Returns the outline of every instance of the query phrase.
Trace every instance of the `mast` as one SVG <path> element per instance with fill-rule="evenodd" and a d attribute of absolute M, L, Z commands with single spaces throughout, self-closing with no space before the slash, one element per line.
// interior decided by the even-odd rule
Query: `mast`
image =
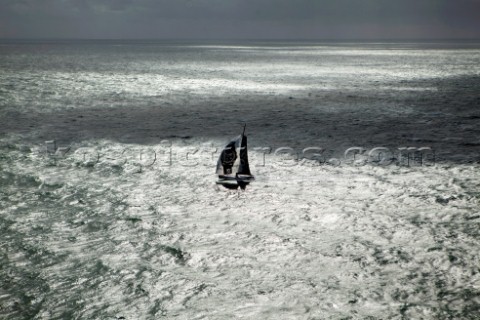
<path fill-rule="evenodd" d="M 240 146 L 239 146 L 241 150 L 242 144 L 243 146 L 243 142 L 245 135 L 244 136 L 246 128 L 246 123 L 245 121 L 244 125 L 240 141 Z"/>
<path fill-rule="evenodd" d="M 241 137 L 239 149 L 239 159 L 240 161 L 238 169 L 238 173 L 241 174 L 251 175 L 248 160 L 247 139 L 245 135 L 246 124 L 245 122 L 243 129 L 243 131 Z"/>

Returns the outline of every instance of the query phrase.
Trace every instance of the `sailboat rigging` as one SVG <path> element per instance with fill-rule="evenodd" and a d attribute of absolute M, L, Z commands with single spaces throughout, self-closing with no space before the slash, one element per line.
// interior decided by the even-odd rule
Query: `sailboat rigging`
<path fill-rule="evenodd" d="M 218 180 L 216 183 L 224 186 L 229 189 L 238 189 L 239 186 L 243 191 L 248 184 L 254 180 L 254 176 L 251 174 L 248 160 L 247 137 L 245 134 L 246 124 L 245 124 L 241 135 L 230 141 L 222 151 L 218 160 L 217 165 L 216 173 L 218 176 Z"/>

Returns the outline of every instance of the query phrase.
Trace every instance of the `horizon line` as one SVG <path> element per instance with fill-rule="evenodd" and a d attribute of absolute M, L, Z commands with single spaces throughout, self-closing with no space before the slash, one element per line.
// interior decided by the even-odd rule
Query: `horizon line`
<path fill-rule="evenodd" d="M 25 37 L 0 37 L 0 41 L 277 41 L 300 42 L 355 42 L 353 41 L 362 42 L 420 42 L 443 41 L 449 41 L 453 42 L 458 41 L 480 41 L 480 38 L 92 38 L 74 37 L 70 38 L 64 37 L 56 37 L 52 38 L 44 37 L 37 37 L 33 38 Z"/>

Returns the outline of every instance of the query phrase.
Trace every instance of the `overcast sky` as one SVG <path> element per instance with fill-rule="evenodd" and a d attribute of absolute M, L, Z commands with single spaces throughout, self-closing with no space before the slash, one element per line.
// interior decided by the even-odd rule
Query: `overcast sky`
<path fill-rule="evenodd" d="M 172 38 L 219 39 L 289 39 L 375 39 L 450 38 L 480 38 L 480 0 L 210 0 L 0 0 L 0 38 L 101 38 L 141 39 Z"/>

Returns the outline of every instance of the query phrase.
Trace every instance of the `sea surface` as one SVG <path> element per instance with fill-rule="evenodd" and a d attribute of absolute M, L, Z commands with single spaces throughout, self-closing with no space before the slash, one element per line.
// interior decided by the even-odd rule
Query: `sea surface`
<path fill-rule="evenodd" d="M 440 319 L 478 319 L 480 305 L 480 42 L 294 42 L 282 41 L 204 42 L 158 41 L 37 41 L 1 40 L 0 45 L 0 319 Z M 223 146 L 242 131 L 245 122 L 249 139 L 250 166 L 257 180 L 244 191 L 224 190 L 215 184 L 215 163 Z"/>

